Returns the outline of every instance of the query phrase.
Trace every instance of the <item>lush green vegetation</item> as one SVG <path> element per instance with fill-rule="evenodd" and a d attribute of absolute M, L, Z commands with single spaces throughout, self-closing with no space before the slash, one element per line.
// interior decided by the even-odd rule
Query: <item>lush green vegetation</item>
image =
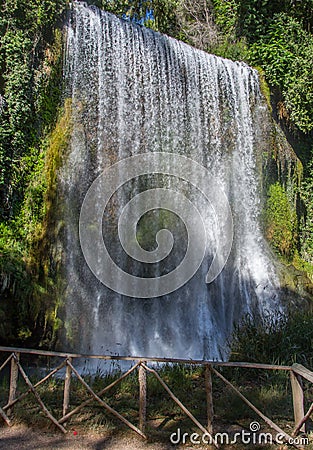
<path fill-rule="evenodd" d="M 62 22 L 66 4 L 65 0 L 44 0 L 39 2 L 35 0 L 6 0 L 1 2 L 0 37 L 0 171 L 0 268 L 1 294 L 0 315 L 1 319 L 0 336 L 3 343 L 38 342 L 44 333 L 48 305 L 42 302 L 47 286 L 47 281 L 43 275 L 42 261 L 39 256 L 39 244 L 44 233 L 43 226 L 47 211 L 47 200 L 50 187 L 46 157 L 49 146 L 49 136 L 55 125 L 58 115 L 62 85 L 63 36 L 59 28 Z"/>
<path fill-rule="evenodd" d="M 15 216 L 20 208 L 29 174 L 32 170 L 32 165 L 37 158 L 38 144 L 47 130 L 55 122 L 56 110 L 59 98 L 61 54 L 53 46 L 56 40 L 53 26 L 65 7 L 65 0 L 53 1 L 45 0 L 40 2 L 34 1 L 26 2 L 22 0 L 17 1 L 7 0 L 2 2 L 2 10 L 0 26 L 1 40 L 1 51 L 0 55 L 1 73 L 0 85 L 1 89 L 0 151 L 2 172 L 1 185 L 1 216 L 5 218 L 11 218 Z M 30 161 L 25 161 L 26 156 L 30 157 Z M 28 171 L 24 168 L 28 165 Z"/>
<path fill-rule="evenodd" d="M 277 183 L 270 185 L 266 208 L 266 219 L 267 237 L 277 251 L 288 259 L 292 260 L 296 247 L 297 242 L 295 241 L 295 237 L 297 229 L 297 218 L 295 210 L 291 206 L 284 188 L 277 182 Z"/>
<path fill-rule="evenodd" d="M 231 345 L 232 349 L 231 359 L 238 361 L 257 361 L 261 363 L 279 364 L 290 365 L 294 363 L 300 363 L 313 370 L 313 317 L 311 313 L 294 311 L 287 315 L 283 315 L 279 313 L 257 318 L 249 316 L 245 317 L 241 324 L 235 327 L 232 343 Z"/>
<path fill-rule="evenodd" d="M 312 250 L 313 246 L 313 158 L 306 167 L 307 174 L 302 184 L 301 189 L 301 195 L 304 203 L 306 207 L 305 210 L 305 215 L 302 219 L 301 247 L 304 260 L 307 261 L 313 265 L 313 254 Z"/>

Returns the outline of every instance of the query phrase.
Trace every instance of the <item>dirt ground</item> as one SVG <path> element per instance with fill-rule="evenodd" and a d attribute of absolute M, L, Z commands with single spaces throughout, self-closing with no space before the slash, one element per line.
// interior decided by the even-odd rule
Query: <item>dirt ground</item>
<path fill-rule="evenodd" d="M 200 445 L 193 446 L 188 444 L 182 445 L 174 445 L 169 442 L 146 442 L 141 438 L 130 432 L 123 434 L 123 433 L 112 436 L 108 434 L 105 436 L 101 434 L 89 432 L 87 433 L 74 430 L 69 430 L 66 435 L 56 432 L 33 430 L 23 425 L 18 425 L 10 428 L 4 427 L 0 427 L 0 450 L 14 449 L 21 450 L 61 450 L 65 449 L 70 450 L 196 450 L 204 450 L 213 449 L 213 447 Z M 288 450 L 288 448 L 293 448 L 285 445 L 278 445 L 261 447 L 267 450 L 275 448 L 277 450 Z M 251 446 L 238 447 L 245 450 L 251 449 Z M 226 448 L 230 450 L 237 448 L 230 445 Z M 313 447 L 310 445 L 305 448 L 312 450 Z M 260 446 L 253 446 L 256 450 Z"/>
<path fill-rule="evenodd" d="M 126 449 L 133 450 L 171 450 L 176 447 L 169 444 L 147 443 L 140 438 L 133 435 L 119 436 L 114 437 L 110 436 L 102 436 L 98 434 L 81 434 L 79 431 L 75 436 L 73 429 L 65 436 L 60 433 L 51 433 L 44 431 L 41 432 L 32 430 L 24 426 L 15 426 L 11 428 L 0 428 L 0 449 L 39 450 L 53 449 L 54 450 L 64 449 L 73 450 L 122 450 Z"/>

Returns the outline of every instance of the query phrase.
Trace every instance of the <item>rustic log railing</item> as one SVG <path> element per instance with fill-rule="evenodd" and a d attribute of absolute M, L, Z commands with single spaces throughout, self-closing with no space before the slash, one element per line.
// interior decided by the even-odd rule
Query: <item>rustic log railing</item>
<path fill-rule="evenodd" d="M 61 352 L 5 347 L 0 347 L 0 356 L 9 352 L 9 355 L 0 367 L 0 372 L 10 364 L 10 378 L 8 400 L 6 405 L 0 407 L 0 415 L 8 427 L 12 425 L 11 418 L 14 406 L 28 395 L 33 394 L 41 409 L 49 420 L 63 433 L 67 433 L 66 424 L 71 417 L 93 401 L 97 402 L 107 411 L 117 418 L 143 438 L 146 438 L 147 384 L 147 373 L 152 374 L 158 381 L 171 398 L 199 429 L 209 437 L 214 446 L 219 448 L 213 437 L 214 421 L 212 386 L 212 375 L 216 376 L 235 392 L 268 426 L 274 430 L 289 443 L 298 448 L 302 448 L 295 438 L 300 432 L 305 432 L 305 425 L 313 412 L 313 402 L 306 413 L 304 409 L 304 395 L 302 382 L 303 378 L 313 384 L 313 373 L 301 365 L 297 364 L 290 366 L 240 362 L 222 362 L 203 360 L 193 360 L 165 358 L 156 358 L 129 356 L 95 355 L 87 355 Z M 293 402 L 294 418 L 295 423 L 293 432 L 291 436 L 283 430 L 255 406 L 228 380 L 216 369 L 220 367 L 233 367 L 249 369 L 278 370 L 290 373 Z M 149 366 L 149 363 L 164 363 L 194 365 L 202 365 L 205 369 L 205 391 L 207 406 L 207 421 L 206 426 L 200 423 L 181 401 L 175 395 L 156 370 Z M 103 400 L 102 396 L 136 370 L 138 371 L 139 389 L 139 422 L 137 427 Z M 90 360 L 121 361 L 133 362 L 131 368 L 114 381 L 97 393 L 87 383 L 74 365 L 74 361 L 81 358 Z M 65 367 L 62 417 L 58 419 L 54 417 L 42 400 L 38 392 L 37 388 Z M 53 369 L 43 378 L 35 384 L 31 382 L 22 365 L 22 355 L 33 355 L 64 359 L 57 367 Z M 74 376 L 85 388 L 91 397 L 83 402 L 70 411 L 70 402 L 71 380 Z M 17 386 L 19 373 L 29 389 L 25 392 L 18 395 Z"/>

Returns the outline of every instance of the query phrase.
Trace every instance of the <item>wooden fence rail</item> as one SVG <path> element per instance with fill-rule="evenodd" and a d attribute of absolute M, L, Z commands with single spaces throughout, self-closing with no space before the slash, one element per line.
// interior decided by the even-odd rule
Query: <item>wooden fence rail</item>
<path fill-rule="evenodd" d="M 271 428 L 284 437 L 286 443 L 290 443 L 297 448 L 302 448 L 294 438 L 301 432 L 305 432 L 305 425 L 313 412 L 313 402 L 305 414 L 304 405 L 303 379 L 313 383 L 313 372 L 298 364 L 290 366 L 239 362 L 223 362 L 204 360 L 194 360 L 163 358 L 154 358 L 131 356 L 87 355 L 70 353 L 6 347 L 0 347 L 0 355 L 10 354 L 0 367 L 0 372 L 10 364 L 10 379 L 7 405 L 0 407 L 0 416 L 9 427 L 13 424 L 11 420 L 14 406 L 28 395 L 33 394 L 40 408 L 49 420 L 63 433 L 67 433 L 66 424 L 73 415 L 78 413 L 91 402 L 95 401 L 111 414 L 143 438 L 146 438 L 147 384 L 147 374 L 153 375 L 171 398 L 194 424 L 211 439 L 211 443 L 218 449 L 218 445 L 214 438 L 214 416 L 212 386 L 212 375 L 217 377 L 230 388 Z M 255 406 L 228 380 L 219 372 L 218 367 L 235 367 L 249 369 L 278 370 L 289 372 L 291 382 L 295 425 L 291 436 L 283 430 Z M 207 422 L 204 426 L 198 420 L 176 396 L 154 368 L 150 367 L 148 363 L 164 363 L 192 365 L 199 365 L 204 367 L 205 384 L 205 394 L 207 405 Z M 121 361 L 132 361 L 132 367 L 111 383 L 97 393 L 91 388 L 75 366 L 75 360 L 84 358 L 88 360 Z M 135 425 L 104 401 L 101 397 L 136 370 L 138 371 L 139 392 L 138 425 Z M 56 418 L 44 403 L 36 389 L 65 367 L 62 417 Z M 63 360 L 43 378 L 35 384 L 31 382 L 22 365 L 22 355 L 33 355 L 49 357 L 62 358 Z M 71 380 L 74 376 L 81 383 L 90 395 L 90 397 L 70 411 Z M 18 395 L 17 386 L 19 374 L 28 388 L 26 392 Z"/>

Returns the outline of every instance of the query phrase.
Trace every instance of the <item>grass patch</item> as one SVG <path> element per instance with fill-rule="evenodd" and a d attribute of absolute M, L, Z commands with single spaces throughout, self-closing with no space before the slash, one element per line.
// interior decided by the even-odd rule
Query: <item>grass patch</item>
<path fill-rule="evenodd" d="M 235 327 L 232 344 L 231 360 L 236 361 L 241 361 L 288 365 L 295 363 L 301 363 L 309 369 L 313 371 L 313 315 L 309 312 L 293 311 L 286 314 L 277 313 L 257 318 L 248 315 L 242 320 L 241 324 Z"/>

